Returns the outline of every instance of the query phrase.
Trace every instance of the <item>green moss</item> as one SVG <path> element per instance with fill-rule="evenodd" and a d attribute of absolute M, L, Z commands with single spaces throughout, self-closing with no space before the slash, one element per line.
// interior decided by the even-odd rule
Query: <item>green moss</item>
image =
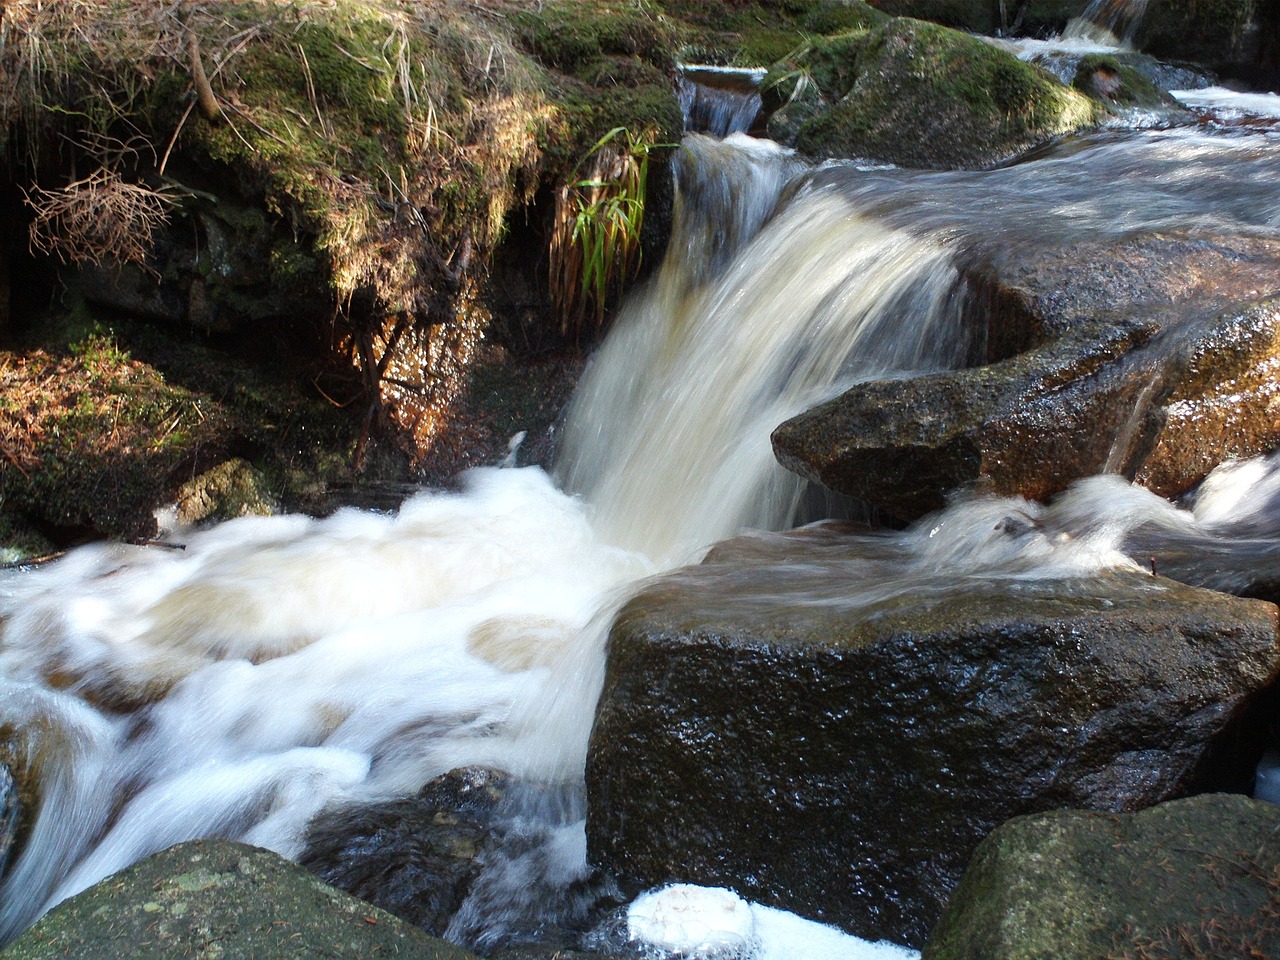
<path fill-rule="evenodd" d="M 1169 94 L 1141 74 L 1137 69 L 1108 55 L 1091 54 L 1081 58 L 1072 82 L 1073 88 L 1106 106 L 1182 109 L 1177 101 Z"/>
<path fill-rule="evenodd" d="M 854 83 L 832 108 L 803 123 L 796 144 L 813 156 L 863 156 L 910 166 L 940 168 L 987 165 L 1006 159 L 1035 144 L 1094 123 L 1103 110 L 1039 68 L 1022 62 L 991 44 L 944 27 L 902 19 L 865 34 L 849 34 L 843 53 L 857 51 L 854 68 L 838 65 L 843 61 L 819 47 L 801 66 L 819 74 L 836 91 L 852 75 Z"/>
<path fill-rule="evenodd" d="M 552 0 L 512 16 L 520 38 L 531 53 L 548 66 L 573 74 L 602 55 L 636 57 L 663 71 L 674 69 L 675 29 L 656 6 L 642 1 L 581 3 L 576 0 Z"/>

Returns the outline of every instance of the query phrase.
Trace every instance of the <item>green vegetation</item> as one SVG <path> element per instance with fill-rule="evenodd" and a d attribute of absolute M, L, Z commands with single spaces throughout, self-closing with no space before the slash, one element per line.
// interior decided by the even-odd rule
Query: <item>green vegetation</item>
<path fill-rule="evenodd" d="M 550 290 L 562 318 L 563 333 L 571 328 L 577 338 L 590 311 L 597 329 L 603 324 L 606 306 L 611 297 L 616 297 L 639 269 L 650 155 L 661 145 L 654 143 L 655 130 L 649 129 L 637 135 L 617 126 L 598 141 L 583 161 L 590 166 L 590 176 L 567 185 L 558 195 L 555 228 L 552 236 Z"/>
<path fill-rule="evenodd" d="M 901 18 L 872 29 L 859 29 L 816 41 L 773 69 L 765 82 L 768 95 L 785 106 L 771 121 L 770 131 L 783 138 L 791 137 L 801 150 L 813 156 L 861 156 L 910 166 L 936 168 L 983 166 L 998 162 L 1041 142 L 1092 124 L 1104 113 L 1103 108 L 1041 70 L 982 40 L 940 26 Z"/>
<path fill-rule="evenodd" d="M 40 521 L 64 539 L 84 531 L 136 537 L 150 528 L 150 508 L 175 494 L 180 483 L 230 454 L 247 454 L 285 505 L 311 507 L 327 483 L 384 476 L 386 436 L 420 463 L 447 429 L 491 320 L 483 305 L 490 262 L 512 216 L 540 222 L 549 237 L 553 205 L 531 206 L 583 177 L 575 164 L 613 126 L 648 132 L 648 143 L 677 140 L 681 122 L 673 84 L 677 29 L 655 4 L 553 2 L 362 0 L 342 4 L 256 0 L 176 5 L 158 0 L 69 0 L 54 5 L 20 0 L 3 5 L 5 41 L 0 51 L 0 169 L 26 193 L 33 251 L 70 263 L 65 281 L 108 317 L 122 354 L 113 367 L 66 348 L 82 338 L 51 329 L 49 317 L 15 317 L 15 328 L 43 351 L 6 355 L 12 404 L 0 429 L 23 440 L 0 465 L 3 510 Z M 634 233 L 643 222 L 634 183 L 628 193 L 619 278 L 632 274 Z M 126 423 L 137 434 L 111 480 L 99 468 Z M 82 392 L 80 407 L 37 389 L 53 371 Z M 194 407 L 217 413 L 204 430 L 176 414 Z M 121 318 L 121 314 L 180 325 L 170 334 Z M 213 109 L 196 107 L 202 72 Z M 76 435 L 82 442 L 55 451 L 52 438 Z M 96 506 L 109 500 L 121 504 L 111 517 Z M 570 327 L 548 315 L 551 330 Z"/>

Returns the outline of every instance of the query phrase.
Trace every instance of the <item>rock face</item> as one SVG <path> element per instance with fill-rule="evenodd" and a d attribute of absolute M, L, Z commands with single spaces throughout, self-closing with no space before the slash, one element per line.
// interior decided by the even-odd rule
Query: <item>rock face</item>
<path fill-rule="evenodd" d="M 734 887 L 742 895 L 844 927 L 861 936 L 919 945 L 933 926 L 977 843 L 1004 819 L 1060 806 L 1112 811 L 1135 810 L 1190 791 L 1246 785 L 1262 747 L 1239 733 L 1254 726 L 1250 705 L 1280 670 L 1275 608 L 1132 573 L 1082 580 L 1040 581 L 978 576 L 948 580 L 885 567 L 871 540 L 797 538 L 748 541 L 717 552 L 710 561 L 659 580 L 628 604 L 615 621 L 587 767 L 589 857 L 632 890 L 675 880 Z"/>
<path fill-rule="evenodd" d="M 1227 76 L 1259 84 L 1264 89 L 1277 80 L 1277 32 L 1280 22 L 1275 5 L 1264 0 L 1216 0 L 1212 4 L 1190 0 L 1150 0 L 1135 36 L 1135 42 L 1139 49 L 1164 59 L 1187 60 L 1203 64 Z"/>
<path fill-rule="evenodd" d="M 988 312 L 988 356 L 997 363 L 914 379 L 868 382 L 779 426 L 772 438 L 779 461 L 797 473 L 910 519 L 943 505 L 948 490 L 970 486 L 989 492 L 1043 498 L 1104 469 L 1121 472 L 1166 497 L 1186 491 L 1224 459 L 1255 456 L 1280 446 L 1280 390 L 1270 373 L 1280 354 L 1280 300 L 1269 298 L 1280 272 L 1280 241 L 1244 236 L 1201 238 L 1153 235 L 1033 253 L 1017 265 L 996 261 L 979 280 L 997 306 Z"/>
<path fill-rule="evenodd" d="M 172 958 L 272 957 L 305 960 L 319 956 L 345 958 L 393 956 L 426 960 L 466 960 L 474 955 L 429 936 L 377 908 L 327 886 L 272 852 L 225 841 L 192 841 L 154 855 L 59 905 L 3 951 L 4 960 L 51 960 L 59 957 Z"/>
<path fill-rule="evenodd" d="M 925 960 L 1092 960 L 1099 957 L 1280 957 L 1280 849 L 1273 840 L 1280 831 L 1280 806 L 1223 793 L 1170 802 L 1130 816 L 1062 811 L 1017 818 L 995 830 L 981 845 L 924 952 Z"/>
<path fill-rule="evenodd" d="M 1105 111 L 1085 95 L 1064 86 L 1041 68 L 1024 63 L 997 46 L 948 28 L 905 18 L 815 41 L 794 60 L 775 65 L 763 87 L 776 110 L 768 125 L 770 136 L 789 143 L 811 157 L 861 157 L 911 167 L 939 169 L 988 166 L 1001 162 L 1053 137 L 1091 126 Z"/>

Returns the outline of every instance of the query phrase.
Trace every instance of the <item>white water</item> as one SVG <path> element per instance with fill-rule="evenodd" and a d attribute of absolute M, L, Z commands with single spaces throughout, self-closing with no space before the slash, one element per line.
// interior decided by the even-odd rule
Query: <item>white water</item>
<path fill-rule="evenodd" d="M 951 366 L 963 356 L 962 291 L 948 253 L 951 220 L 933 238 L 872 219 L 845 184 L 808 176 L 791 156 L 771 145 L 693 139 L 681 159 L 684 194 L 671 254 L 659 277 L 629 307 L 585 378 L 567 429 L 561 491 L 538 469 L 476 471 L 460 494 L 422 493 L 393 516 L 345 511 L 323 521 L 299 517 L 250 518 L 179 536 L 184 551 L 102 545 L 77 551 L 55 565 L 0 579 L 0 728 L 14 736 L 21 774 L 39 782 L 40 806 L 27 846 L 0 886 L 0 942 L 11 938 L 52 904 L 135 860 L 181 839 L 222 835 L 298 855 L 306 823 L 321 807 L 411 794 L 429 779 L 461 765 L 486 764 L 545 781 L 580 777 L 610 612 L 642 576 L 697 557 L 711 543 L 749 527 L 778 528 L 789 523 L 804 488 L 774 463 L 767 436 L 774 425 L 855 379 Z M 962 506 L 903 536 L 901 545 L 921 572 L 948 577 L 993 570 L 1043 577 L 1068 550 L 1074 572 L 1130 562 L 1120 552 L 1143 494 L 1110 477 L 1086 496 L 1090 509 L 987 501 Z M 1204 540 L 1237 528 L 1248 509 L 1212 507 L 1228 494 L 1206 494 L 1203 517 L 1152 504 L 1147 513 Z M 556 832 L 553 871 L 567 883 L 584 871 L 581 825 Z M 993 525 L 1013 511 L 1030 521 L 1015 537 Z M 1274 480 L 1274 463 L 1257 468 L 1251 489 Z M 795 943 L 769 955 L 777 960 L 805 955 Z M 470 925 L 483 908 L 474 902 L 459 915 Z M 508 862 L 513 886 L 522 883 L 522 863 Z"/>

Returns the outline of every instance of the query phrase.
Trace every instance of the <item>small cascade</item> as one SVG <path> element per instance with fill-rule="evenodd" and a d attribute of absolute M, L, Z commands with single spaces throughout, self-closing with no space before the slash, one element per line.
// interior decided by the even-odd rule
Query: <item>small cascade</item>
<path fill-rule="evenodd" d="M 702 133 L 721 138 L 737 133 L 749 133 L 758 122 L 762 106 L 759 85 L 766 71 L 759 69 L 741 69 L 692 65 L 680 66 L 677 90 L 686 132 Z"/>
<path fill-rule="evenodd" d="M 1081 16 L 1070 21 L 1063 34 L 1064 39 L 1090 41 L 1118 48 L 1128 48 L 1136 34 L 1146 10 L 1147 0 L 1091 0 Z"/>
<path fill-rule="evenodd" d="M 694 136 L 682 147 L 680 206 L 671 250 L 656 281 L 630 303 L 588 371 L 574 400 L 564 441 L 560 480 L 592 504 L 596 529 L 605 540 L 669 563 L 691 559 L 701 549 L 746 527 L 776 529 L 790 522 L 806 485 L 776 463 L 768 438 L 773 426 L 863 378 L 957 366 L 965 355 L 959 275 L 944 246 L 862 216 L 833 189 L 811 189 L 804 179 L 787 179 L 795 161 L 773 144 L 741 142 L 725 145 Z M 749 214 L 735 222 L 722 219 L 723 183 L 739 183 L 744 163 L 752 171 L 744 195 Z"/>
<path fill-rule="evenodd" d="M 630 298 L 591 364 L 569 412 L 555 481 L 537 468 L 473 470 L 459 493 L 419 492 L 394 515 L 346 510 L 327 518 L 246 518 L 181 536 L 182 552 L 97 544 L 38 571 L 0 573 L 0 729 L 12 746 L 2 759 L 36 804 L 22 815 L 27 832 L 0 883 L 0 945 L 54 904 L 140 858 L 180 840 L 220 835 L 300 857 L 316 815 L 412 797 L 433 779 L 463 766 L 490 766 L 535 783 L 502 810 L 505 847 L 487 851 L 491 868 L 455 917 L 455 938 L 487 947 L 537 927 L 539 905 L 587 880 L 581 794 L 583 765 L 612 616 L 644 577 L 699 557 L 709 545 L 749 528 L 784 529 L 794 521 L 806 484 L 776 464 L 768 436 L 780 422 L 860 381 L 956 368 L 979 346 L 960 264 L 965 256 L 1008 257 L 1033 240 L 1060 243 L 1148 228 L 1193 232 L 1228 220 L 1267 232 L 1280 227 L 1280 160 L 1251 141 L 1214 142 L 1199 132 L 1085 138 L 1034 161 L 999 170 L 937 173 L 831 165 L 813 170 L 778 145 L 737 134 L 748 108 L 734 108 L 717 137 L 691 134 L 676 155 L 677 205 L 671 245 L 659 273 Z M 961 576 L 1033 580 L 1151 563 L 1191 581 L 1233 590 L 1280 556 L 1280 457 L 1220 468 L 1184 506 L 1174 506 L 1116 477 L 1093 478 L 1048 506 L 1007 499 L 972 499 L 905 531 L 855 538 L 863 555 L 814 602 L 863 603 L 886 590 L 923 592 Z"/>

